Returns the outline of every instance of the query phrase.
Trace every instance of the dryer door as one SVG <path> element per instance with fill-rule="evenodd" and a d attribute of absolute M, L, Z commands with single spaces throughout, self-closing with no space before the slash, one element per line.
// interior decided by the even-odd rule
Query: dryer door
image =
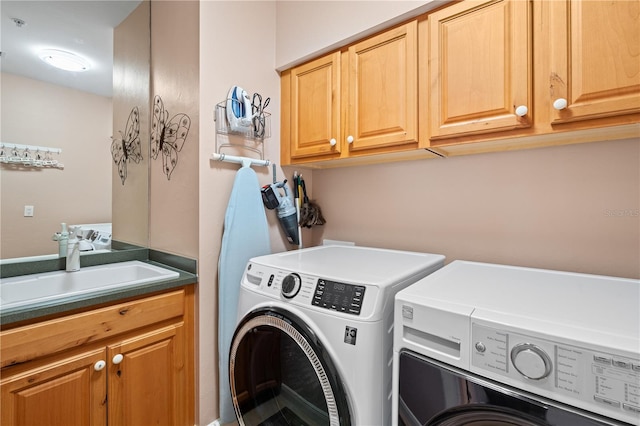
<path fill-rule="evenodd" d="M 350 414 L 343 387 L 333 363 L 311 329 L 290 313 L 273 308 L 253 312 L 244 318 L 237 328 L 231 346 L 229 360 L 229 371 L 231 394 L 239 425 L 350 425 Z"/>

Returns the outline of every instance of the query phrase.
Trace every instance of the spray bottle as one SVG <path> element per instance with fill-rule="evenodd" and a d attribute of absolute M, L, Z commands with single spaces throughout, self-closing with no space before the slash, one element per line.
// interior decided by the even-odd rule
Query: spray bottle
<path fill-rule="evenodd" d="M 61 223 L 61 228 L 62 228 L 61 232 L 57 232 L 52 236 L 52 240 L 58 242 L 59 248 L 59 257 L 62 258 L 66 257 L 67 253 L 67 247 L 69 236 L 69 234 L 66 223 Z"/>
<path fill-rule="evenodd" d="M 69 272 L 78 271 L 80 268 L 80 259 L 79 242 L 77 234 L 78 228 L 70 228 L 70 236 L 67 243 L 66 264 L 66 271 Z"/>
<path fill-rule="evenodd" d="M 265 185 L 261 190 L 263 201 L 267 209 L 276 209 L 278 219 L 286 237 L 290 244 L 298 245 L 299 241 L 297 215 L 296 209 L 290 196 L 286 180 L 279 182 L 275 182 L 269 185 Z M 280 194 L 279 188 L 284 188 L 284 195 Z"/>

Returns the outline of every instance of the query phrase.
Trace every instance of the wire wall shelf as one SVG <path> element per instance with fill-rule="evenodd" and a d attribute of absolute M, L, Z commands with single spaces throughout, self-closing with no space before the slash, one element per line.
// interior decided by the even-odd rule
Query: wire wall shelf
<path fill-rule="evenodd" d="M 262 111 L 251 118 L 252 125 L 241 127 L 241 130 L 232 129 L 227 118 L 227 100 L 217 103 L 214 119 L 216 123 L 216 132 L 219 134 L 238 135 L 249 139 L 262 141 L 271 137 L 271 114 L 267 112 Z M 228 100 L 234 103 L 240 103 L 236 100 Z"/>
<path fill-rule="evenodd" d="M 271 124 L 270 122 L 271 114 L 262 110 L 255 112 L 251 118 L 246 120 L 251 122 L 246 126 L 238 126 L 234 130 L 229 122 L 227 115 L 227 107 L 228 101 L 222 101 L 216 105 L 214 118 L 217 135 L 234 136 L 239 137 L 216 137 L 216 147 L 215 152 L 212 156 L 212 159 L 220 161 L 233 161 L 232 158 L 238 158 L 248 160 L 250 159 L 246 157 L 237 157 L 230 155 L 239 151 L 248 150 L 259 155 L 261 162 L 254 162 L 255 165 L 268 165 L 269 161 L 264 159 L 264 139 L 270 138 L 271 134 Z M 239 104 L 237 100 L 229 100 L 233 103 Z M 226 154 L 221 151 L 225 149 L 230 152 Z"/>

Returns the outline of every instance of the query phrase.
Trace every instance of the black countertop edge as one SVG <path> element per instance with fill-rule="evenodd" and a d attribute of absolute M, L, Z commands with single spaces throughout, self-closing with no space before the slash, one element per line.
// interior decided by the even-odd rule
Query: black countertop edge
<path fill-rule="evenodd" d="M 172 267 L 182 271 L 188 272 L 193 274 L 197 274 L 197 260 L 189 258 L 171 254 L 151 249 L 149 250 L 148 259 L 151 261 L 156 262 L 162 265 Z"/>
<path fill-rule="evenodd" d="M 132 257 L 120 260 L 109 259 L 109 261 L 95 264 L 113 263 L 134 260 L 138 260 L 179 272 L 179 276 L 173 279 L 143 284 L 122 289 L 114 289 L 50 301 L 17 307 L 13 309 L 4 310 L 0 311 L 0 325 L 5 326 L 19 321 L 30 320 L 54 314 L 59 314 L 74 310 L 111 302 L 115 303 L 120 300 L 166 290 L 190 284 L 198 283 L 196 260 L 156 251 L 152 256 L 149 250 L 145 249 L 150 256 L 139 260 L 137 252 L 129 253 Z M 186 266 L 190 270 L 185 270 L 175 266 Z M 96 254 L 89 257 L 100 256 Z M 93 264 L 83 266 L 94 266 Z"/>

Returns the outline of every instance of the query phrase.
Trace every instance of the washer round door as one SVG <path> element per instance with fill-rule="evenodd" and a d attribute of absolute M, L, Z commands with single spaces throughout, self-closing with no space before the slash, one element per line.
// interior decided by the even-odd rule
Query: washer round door
<path fill-rule="evenodd" d="M 596 415 L 574 408 L 501 384 L 483 378 L 419 354 L 401 350 L 399 360 L 398 425 L 403 426 L 610 426 L 620 424 L 608 419 L 598 419 Z"/>
<path fill-rule="evenodd" d="M 289 312 L 274 308 L 266 310 L 258 310 L 247 315 L 237 327 L 231 344 L 229 360 L 229 375 L 231 394 L 239 425 L 351 425 L 350 414 L 344 390 L 334 364 L 311 328 Z"/>

